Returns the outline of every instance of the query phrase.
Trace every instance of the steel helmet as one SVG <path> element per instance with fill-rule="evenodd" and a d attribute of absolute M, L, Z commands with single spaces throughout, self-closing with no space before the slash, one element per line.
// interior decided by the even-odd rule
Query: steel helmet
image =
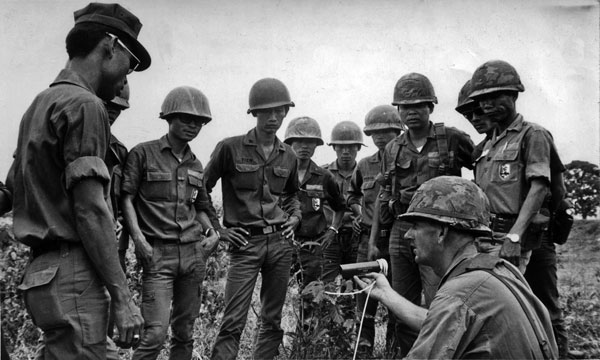
<path fill-rule="evenodd" d="M 474 100 L 469 97 L 471 90 L 471 80 L 468 80 L 463 86 L 460 91 L 458 97 L 458 101 L 455 110 L 461 114 L 471 113 L 476 106 L 476 105 Z"/>
<path fill-rule="evenodd" d="M 490 222 L 490 206 L 487 196 L 476 184 L 469 180 L 454 176 L 440 176 L 427 181 L 420 186 L 413 196 L 406 213 L 399 217 L 405 220 L 428 219 L 447 224 L 453 228 L 487 235 L 491 235 Z"/>
<path fill-rule="evenodd" d="M 319 125 L 315 119 L 308 117 L 299 117 L 290 121 L 286 130 L 284 142 L 290 145 L 294 139 L 313 139 L 317 140 L 317 145 L 323 145 L 324 141 L 322 140 L 321 131 Z"/>
<path fill-rule="evenodd" d="M 363 132 L 369 137 L 373 131 L 384 130 L 396 130 L 400 132 L 405 129 L 397 109 L 390 105 L 378 105 L 368 112 L 365 118 L 365 126 Z"/>
<path fill-rule="evenodd" d="M 126 83 L 119 93 L 119 94 L 115 96 L 111 101 L 110 99 L 110 103 L 119 107 L 124 110 L 130 107 L 128 100 L 129 100 L 130 94 L 129 85 Z"/>
<path fill-rule="evenodd" d="M 285 105 L 293 107 L 295 106 L 291 99 L 288 89 L 280 80 L 272 78 L 265 78 L 257 81 L 251 88 L 249 96 L 249 108 L 247 111 L 248 115 L 255 110 L 272 108 Z"/>
<path fill-rule="evenodd" d="M 165 119 L 170 115 L 179 113 L 192 115 L 204 118 L 206 118 L 206 123 L 210 121 L 212 117 L 207 97 L 199 90 L 190 86 L 181 86 L 175 88 L 169 92 L 165 98 L 161 107 L 160 118 Z"/>
<path fill-rule="evenodd" d="M 343 121 L 336 124 L 333 129 L 331 136 L 331 140 L 327 145 L 335 145 L 354 144 L 363 145 L 363 137 L 362 132 L 357 124 L 351 121 Z"/>
<path fill-rule="evenodd" d="M 474 98 L 481 95 L 499 91 L 508 91 L 523 92 L 525 89 L 515 68 L 507 62 L 499 60 L 493 60 L 485 63 L 476 69 L 471 80 L 471 92 L 470 97 Z"/>
<path fill-rule="evenodd" d="M 401 105 L 414 104 L 426 102 L 430 102 L 434 104 L 438 103 L 433 86 L 428 78 L 422 74 L 414 73 L 410 73 L 401 77 L 397 82 L 394 89 L 394 93 L 392 105 L 396 106 Z"/>

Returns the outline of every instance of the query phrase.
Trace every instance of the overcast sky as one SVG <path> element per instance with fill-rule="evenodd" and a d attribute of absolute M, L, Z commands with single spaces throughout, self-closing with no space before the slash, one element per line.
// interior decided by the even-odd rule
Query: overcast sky
<path fill-rule="evenodd" d="M 128 146 L 160 137 L 167 132 L 167 124 L 157 117 L 164 97 L 174 86 L 185 85 L 197 87 L 209 97 L 213 119 L 190 145 L 205 165 L 215 145 L 222 138 L 245 133 L 255 125 L 255 119 L 246 114 L 249 88 L 262 77 L 276 77 L 286 84 L 296 105 L 289 113 L 279 133 L 281 138 L 290 119 L 308 115 L 320 122 L 326 143 L 336 121 L 351 120 L 363 127 L 365 114 L 376 105 L 391 103 L 394 85 L 401 76 L 410 72 L 421 72 L 432 81 L 439 100 L 431 120 L 460 128 L 470 134 L 476 143 L 482 139 L 454 109 L 459 90 L 478 65 L 492 59 L 503 59 L 515 65 L 527 90 L 518 98 L 517 109 L 527 120 L 541 124 L 552 132 L 564 163 L 579 159 L 599 163 L 599 1 L 585 0 L 561 1 L 431 1 L 366 0 L 362 1 L 292 0 L 272 1 L 179 1 L 127 0 L 120 3 L 140 18 L 143 25 L 139 39 L 153 56 L 151 69 L 130 76 L 132 108 L 123 113 L 112 130 Z M 3 80 L 0 86 L 0 108 L 4 123 L 0 135 L 0 178 L 5 178 L 16 144 L 20 119 L 35 96 L 52 82 L 67 60 L 64 39 L 73 24 L 73 12 L 87 5 L 88 1 L 24 1 L 0 0 L 0 39 L 3 49 L 0 58 Z M 317 148 L 315 159 L 319 164 L 333 161 L 335 154 L 329 146 Z M 377 151 L 370 139 L 365 138 L 367 146 L 358 155 L 363 157 Z"/>

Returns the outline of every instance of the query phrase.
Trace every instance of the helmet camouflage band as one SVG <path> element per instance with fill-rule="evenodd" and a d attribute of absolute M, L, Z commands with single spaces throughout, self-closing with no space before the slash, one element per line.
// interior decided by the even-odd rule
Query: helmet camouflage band
<path fill-rule="evenodd" d="M 427 102 L 435 104 L 438 103 L 433 86 L 429 79 L 424 75 L 416 73 L 410 73 L 401 77 L 395 85 L 392 106 L 415 104 Z"/>
<path fill-rule="evenodd" d="M 290 121 L 285 133 L 285 137 L 284 142 L 290 144 L 296 139 L 315 139 L 318 145 L 323 145 L 324 141 L 322 140 L 321 131 L 319 125 L 316 120 L 309 117 L 299 117 Z"/>
<path fill-rule="evenodd" d="M 471 92 L 470 97 L 474 98 L 481 95 L 499 91 L 508 91 L 523 92 L 525 89 L 515 68 L 507 62 L 499 60 L 493 60 L 485 63 L 476 69 L 471 80 Z"/>
<path fill-rule="evenodd" d="M 351 121 L 343 121 L 336 124 L 332 130 L 331 140 L 327 145 L 343 145 L 350 144 L 363 145 L 363 137 L 362 132 L 357 124 Z"/>
<path fill-rule="evenodd" d="M 369 137 L 373 131 L 386 130 L 394 130 L 401 132 L 404 128 L 404 127 L 399 114 L 396 108 L 390 105 L 379 105 L 368 112 L 365 118 L 365 126 L 363 132 Z"/>
<path fill-rule="evenodd" d="M 490 207 L 488 199 L 482 190 L 471 181 L 455 176 L 441 176 L 424 182 L 414 194 L 406 213 L 400 216 L 404 220 L 408 221 L 422 219 L 428 219 L 447 224 L 456 229 L 490 235 L 492 231 L 489 227 L 490 219 Z"/>

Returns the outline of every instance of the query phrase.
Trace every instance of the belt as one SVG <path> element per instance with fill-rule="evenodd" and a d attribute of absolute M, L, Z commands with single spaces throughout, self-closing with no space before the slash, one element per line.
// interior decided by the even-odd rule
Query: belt
<path fill-rule="evenodd" d="M 365 233 L 370 234 L 371 232 L 371 226 L 363 223 L 361 223 L 361 233 Z M 379 236 L 382 237 L 386 237 L 390 234 L 391 230 L 391 228 L 386 228 L 382 229 L 380 228 L 379 232 Z"/>
<path fill-rule="evenodd" d="M 490 226 L 491 230 L 495 232 L 508 233 L 516 221 L 518 215 L 506 214 L 495 214 L 491 213 Z"/>
<path fill-rule="evenodd" d="M 251 237 L 252 236 L 267 235 L 283 230 L 282 229 L 281 223 L 276 225 L 271 225 L 264 227 L 246 227 L 245 230 L 249 232 Z"/>

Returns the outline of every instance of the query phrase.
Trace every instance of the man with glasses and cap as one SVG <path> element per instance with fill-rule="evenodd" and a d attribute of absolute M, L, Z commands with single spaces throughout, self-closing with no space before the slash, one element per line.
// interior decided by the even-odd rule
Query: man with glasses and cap
<path fill-rule="evenodd" d="M 33 321 L 43 331 L 45 344 L 44 357 L 48 359 L 106 359 L 109 304 L 114 308 L 119 344 L 124 347 L 135 345 L 139 342 L 143 321 L 138 308 L 134 303 L 118 259 L 114 223 L 105 199 L 111 177 L 104 161 L 109 146 L 110 128 L 108 114 L 103 102 L 113 99 L 126 82 L 126 75 L 134 71 L 142 71 L 150 67 L 151 57 L 137 39 L 142 25 L 137 17 L 118 4 L 92 3 L 74 13 L 75 24 L 67 36 L 66 45 L 69 60 L 50 87 L 38 95 L 23 116 L 20 127 L 14 165 L 14 234 L 19 241 L 31 247 L 32 259 L 25 272 L 20 288 Z"/>

